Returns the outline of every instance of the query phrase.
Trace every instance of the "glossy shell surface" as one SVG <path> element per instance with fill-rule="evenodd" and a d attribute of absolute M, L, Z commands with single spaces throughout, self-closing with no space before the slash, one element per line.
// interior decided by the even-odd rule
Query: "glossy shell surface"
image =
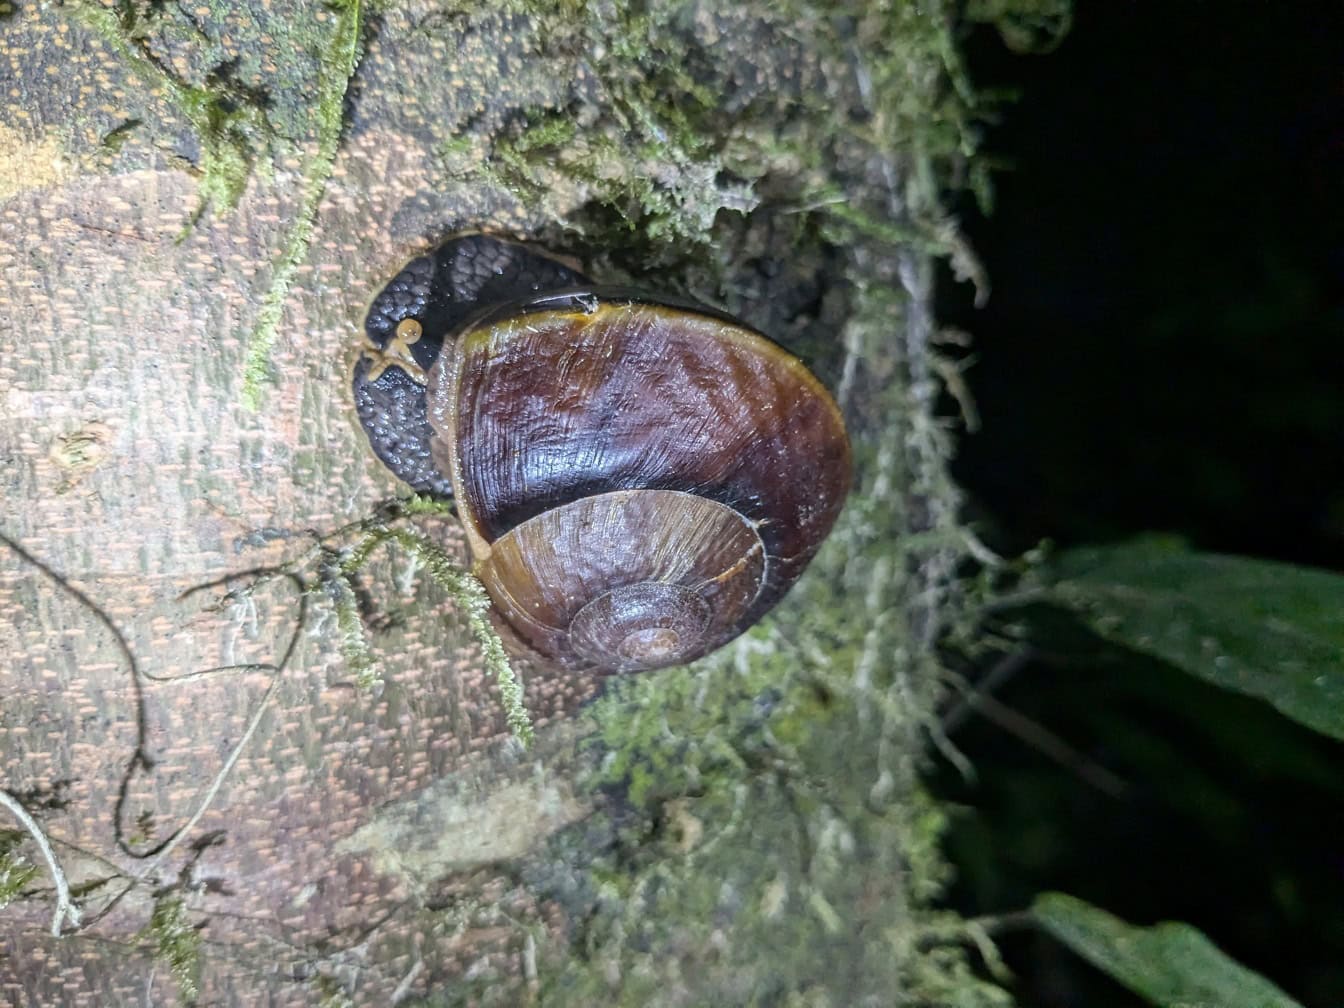
<path fill-rule="evenodd" d="M 602 602 L 628 622 L 619 642 L 636 654 L 617 654 L 607 668 L 646 668 L 692 660 L 740 633 L 780 598 L 815 553 L 842 507 L 851 476 L 848 442 L 836 403 L 800 361 L 756 332 L 710 310 L 645 301 L 622 291 L 591 288 L 542 296 L 483 316 L 465 327 L 431 370 L 427 399 L 437 467 L 450 474 L 476 565 L 503 617 L 526 643 L 564 665 L 592 664 L 593 646 L 575 641 L 574 620 L 605 593 L 644 584 L 678 585 L 713 600 L 713 618 L 698 618 L 699 604 L 678 605 L 664 618 L 637 619 L 651 590 L 628 591 Z M 590 641 L 592 620 L 584 617 L 577 637 Z"/>
<path fill-rule="evenodd" d="M 719 646 L 741 631 L 737 624 L 761 591 L 767 564 L 765 549 L 755 529 L 732 508 L 692 494 L 667 490 L 625 490 L 586 497 L 552 508 L 514 528 L 492 543 L 475 567 L 502 617 L 533 650 L 559 659 L 563 664 L 587 664 L 624 671 L 679 663 Z"/>

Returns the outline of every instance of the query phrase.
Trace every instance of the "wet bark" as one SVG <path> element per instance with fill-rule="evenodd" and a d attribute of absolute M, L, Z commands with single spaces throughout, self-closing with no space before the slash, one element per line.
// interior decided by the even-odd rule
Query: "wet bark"
<path fill-rule="evenodd" d="M 0 991 L 14 1004 L 126 1004 L 179 1004 L 183 981 L 199 981 L 202 1004 L 392 1003 L 426 996 L 438 1003 L 513 1003 L 543 997 L 537 960 L 582 945 L 582 921 L 561 893 L 594 887 L 586 862 L 629 823 L 581 782 L 597 757 L 578 743 L 597 729 L 585 704 L 599 684 L 528 675 L 526 701 L 539 732 L 535 750 L 518 748 L 462 618 L 403 554 L 385 553 L 359 579 L 383 684 L 370 692 L 354 685 L 340 648 L 341 629 L 319 585 L 318 538 L 405 492 L 370 453 L 354 420 L 348 380 L 368 299 L 402 263 L 444 235 L 466 228 L 524 232 L 541 223 L 500 190 L 446 185 L 439 152 L 448 140 L 487 136 L 520 107 L 563 100 L 572 82 L 522 57 L 509 16 L 471 22 L 417 4 L 385 10 L 369 27 L 336 158 L 278 326 L 257 410 L 243 404 L 250 337 L 303 203 L 321 128 L 312 111 L 328 9 L 257 3 L 200 12 L 202 36 L 149 32 L 148 44 L 183 82 L 226 71 L 237 96 L 264 104 L 277 136 L 251 135 L 257 160 L 236 208 L 214 204 L 198 219 L 203 141 L 179 99 L 64 6 L 23 3 L 2 22 L 0 138 L 0 473 L 6 504 L 0 549 L 0 785 L 36 815 L 74 889 L 84 919 L 51 938 L 52 882 L 40 871 L 1 915 Z M 866 911 L 799 899 L 763 833 L 740 841 L 761 860 L 762 912 L 799 915 L 843 932 Z M 675 794 L 662 809 L 653 856 L 675 865 L 703 842 L 705 814 Z M 695 970 L 719 940 L 691 909 L 665 954 Z M 816 857 L 818 810 L 777 789 L 758 803 L 808 822 L 789 843 Z M 899 904 L 902 861 L 874 860 L 864 899 Z M 738 810 L 779 770 L 747 759 L 725 787 Z M 860 839 L 862 808 L 836 793 L 818 806 Z M 461 534 L 446 517 L 419 526 L 460 559 Z M 739 975 L 716 977 L 723 1003 L 747 1003 L 752 985 Z M 926 326 L 927 275 L 903 291 Z M 646 1003 L 695 1003 L 693 995 L 655 986 Z M 203 937 L 199 958 L 172 966 L 173 948 L 188 948 Z M 39 865 L 28 841 L 12 836 L 11 850 Z M 640 989 L 607 975 L 613 998 Z"/>

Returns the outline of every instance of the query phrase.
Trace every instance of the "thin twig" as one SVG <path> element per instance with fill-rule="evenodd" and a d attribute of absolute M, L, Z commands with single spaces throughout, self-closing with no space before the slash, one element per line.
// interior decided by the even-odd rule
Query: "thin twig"
<path fill-rule="evenodd" d="M 43 830 L 17 799 L 8 790 L 0 789 L 0 803 L 12 813 L 34 839 L 46 862 L 54 883 L 57 895 L 57 902 L 51 926 L 51 934 L 55 937 L 60 937 L 63 924 L 67 916 L 74 927 L 80 925 L 80 912 L 72 901 L 65 875 Z"/>
<path fill-rule="evenodd" d="M 953 732 L 974 712 L 981 697 L 991 694 L 1024 667 L 1035 656 L 1031 648 L 1024 648 L 1007 655 L 997 662 L 985 677 L 963 696 L 959 703 L 942 718 L 942 730 L 948 734 Z"/>
<path fill-rule="evenodd" d="M 976 701 L 977 712 L 1043 754 L 1052 759 L 1087 783 L 1113 798 L 1121 798 L 1129 786 L 1125 780 L 1084 755 L 1039 723 L 985 695 Z"/>
<path fill-rule="evenodd" d="M 210 784 L 194 812 L 154 854 L 151 860 L 140 872 L 126 880 L 126 886 L 98 911 L 93 921 L 106 915 L 131 891 L 146 880 L 198 824 L 212 804 L 220 789 L 258 728 L 260 721 L 277 689 L 281 678 L 280 673 L 287 667 L 306 624 L 308 596 L 301 579 L 290 573 L 287 577 L 300 586 L 299 607 L 294 629 L 283 654 L 276 664 L 259 666 L 272 670 L 272 678 L 265 692 L 256 705 L 244 731 Z"/>
<path fill-rule="evenodd" d="M 950 733 L 958 727 L 973 713 L 977 713 L 1063 766 L 1089 784 L 1113 798 L 1121 797 L 1129 785 L 1125 780 L 1084 755 L 1047 728 L 994 698 L 992 692 L 1013 676 L 1038 654 L 1033 648 L 1026 647 L 1005 656 L 991 670 L 941 721 L 943 733 Z"/>

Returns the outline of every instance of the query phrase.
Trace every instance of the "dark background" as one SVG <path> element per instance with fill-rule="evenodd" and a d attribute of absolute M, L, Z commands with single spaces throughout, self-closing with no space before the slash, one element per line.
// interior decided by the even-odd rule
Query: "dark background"
<path fill-rule="evenodd" d="M 1010 53 L 994 32 L 976 31 L 967 43 L 975 83 L 1018 91 L 986 134 L 986 149 L 1009 164 L 996 178 L 996 206 L 987 217 L 966 197 L 957 210 L 994 283 L 988 306 L 975 310 L 968 290 L 945 279 L 940 318 L 974 334 L 970 383 L 983 425 L 963 440 L 955 471 L 972 496 L 971 514 L 990 544 L 1010 556 L 1048 537 L 1059 549 L 1152 531 L 1176 532 L 1198 547 L 1344 570 L 1344 7 L 1335 3 L 1080 2 L 1071 32 L 1051 54 Z M 1038 655 L 994 693 L 1118 779 L 1120 789 L 1100 788 L 981 718 L 966 722 L 951 737 L 976 765 L 974 782 L 946 768 L 937 783 L 945 799 L 964 804 L 949 840 L 960 874 L 951 901 L 968 915 L 1012 913 L 1045 888 L 1069 891 L 1138 924 L 1181 918 L 1311 1008 L 1344 1004 L 1344 747 L 1287 721 L 1263 704 L 1214 690 L 1162 664 L 1108 648 L 1060 616 L 1029 613 Z M 1143 1003 L 1040 934 L 1020 930 L 1002 936 L 1021 1005 L 1135 1006 Z"/>

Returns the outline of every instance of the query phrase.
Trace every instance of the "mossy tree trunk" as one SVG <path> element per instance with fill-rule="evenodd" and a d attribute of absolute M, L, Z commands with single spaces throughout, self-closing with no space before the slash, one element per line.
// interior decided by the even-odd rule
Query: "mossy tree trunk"
<path fill-rule="evenodd" d="M 180 5 L 21 2 L 2 17 L 0 56 L 0 472 L 7 504 L 0 548 L 0 786 L 25 804 L 51 839 L 82 916 L 51 937 L 52 878 L 39 869 L 0 913 L 0 989 L 18 1004 L 175 1004 L 198 996 L 202 1004 L 733 1004 L 994 1003 L 999 992 L 970 979 L 961 951 L 930 941 L 958 925 L 928 908 L 940 882 L 937 810 L 920 794 L 916 773 L 940 683 L 933 640 L 964 617 L 952 570 L 968 551 L 933 409 L 932 255 L 969 263 L 937 198 L 965 149 L 971 112 L 951 49 L 949 13 L 910 4 L 847 20 L 819 5 L 783 15 L 681 3 L 630 11 L 520 2 L 499 11 L 411 2 L 364 10 L 357 1 Z M 810 356 L 838 393 L 854 431 L 861 484 L 832 542 L 779 612 L 730 649 L 693 667 L 600 685 L 522 670 L 538 741 L 526 752 L 513 738 L 462 614 L 421 576 L 417 559 L 390 548 L 357 576 L 364 639 L 382 683 L 356 684 L 327 571 L 351 536 L 330 535 L 403 492 L 367 449 L 353 419 L 348 382 L 366 300 L 402 263 L 444 235 L 469 228 L 545 237 L 602 275 L 632 277 L 721 302 Z M 419 529 L 459 560 L 462 542 L 450 518 L 418 517 Z M 44 867 L 30 839 L 6 836 L 0 868 Z"/>

